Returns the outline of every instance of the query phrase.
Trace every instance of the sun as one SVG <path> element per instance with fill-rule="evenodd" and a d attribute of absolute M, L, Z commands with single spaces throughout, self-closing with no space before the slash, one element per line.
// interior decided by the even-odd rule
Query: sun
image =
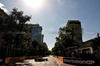
<path fill-rule="evenodd" d="M 41 7 L 42 5 L 43 7 L 44 1 L 45 0 L 24 0 L 25 4 L 29 6 L 31 8 L 36 8 L 36 9 Z"/>

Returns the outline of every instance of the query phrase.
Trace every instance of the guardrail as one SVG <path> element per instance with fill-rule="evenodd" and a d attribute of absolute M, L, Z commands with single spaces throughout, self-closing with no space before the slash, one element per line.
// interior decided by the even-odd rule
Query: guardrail
<path fill-rule="evenodd" d="M 83 66 L 87 65 L 86 66 L 88 65 L 89 66 L 96 66 L 96 65 L 100 66 L 100 59 L 91 59 L 79 58 L 70 58 L 58 56 L 53 56 L 57 58 L 61 61 L 61 62 L 69 64 L 78 65 Z"/>
<path fill-rule="evenodd" d="M 40 56 L 32 56 L 20 57 L 10 57 L 4 58 L 0 58 L 0 65 L 5 64 L 7 64 L 15 62 L 24 60 L 29 59 L 34 59 L 39 57 L 43 57 L 47 55 L 42 55 Z"/>
<path fill-rule="evenodd" d="M 5 58 L 5 63 L 14 62 L 24 60 L 29 59 L 33 59 L 38 57 L 40 56 L 28 56 L 30 57 L 26 56 L 28 57 L 13 57 Z"/>
<path fill-rule="evenodd" d="M 5 58 L 5 63 L 14 62 L 24 60 L 29 59 L 33 59 L 41 56 L 28 56 L 26 57 L 13 57 Z"/>
<path fill-rule="evenodd" d="M 63 57 L 59 56 L 53 56 L 57 58 L 63 63 Z"/>

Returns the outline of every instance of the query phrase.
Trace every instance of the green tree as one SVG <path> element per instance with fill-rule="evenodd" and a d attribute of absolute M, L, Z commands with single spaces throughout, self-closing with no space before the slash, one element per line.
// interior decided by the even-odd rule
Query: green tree
<path fill-rule="evenodd" d="M 9 28 L 11 25 L 12 24 L 16 24 L 16 25 L 11 26 L 16 28 L 13 30 L 17 29 L 15 30 L 21 32 L 26 30 L 27 29 L 26 24 L 27 21 L 30 21 L 31 17 L 32 16 L 24 15 L 23 16 L 23 11 L 18 11 L 17 7 L 16 9 L 15 7 L 13 10 L 9 15 L 10 20 L 9 23 L 10 21 Z M 12 28 L 10 28 L 10 29 L 11 29 Z"/>
<path fill-rule="evenodd" d="M 78 29 L 78 25 L 72 24 L 68 27 L 66 27 L 66 26 L 62 28 L 59 28 L 59 35 L 60 36 L 56 37 L 56 42 L 54 48 L 51 50 L 55 53 L 53 54 L 60 55 L 65 55 L 65 52 L 64 52 L 66 48 L 74 46 L 79 46 L 79 42 L 78 44 L 76 37 L 74 36 L 77 34 L 81 34 L 81 30 Z"/>
<path fill-rule="evenodd" d="M 35 40 L 33 40 L 31 45 L 30 46 L 29 50 L 30 48 L 35 54 L 33 55 L 47 55 L 48 49 L 40 44 L 38 44 L 40 43 Z"/>
<path fill-rule="evenodd" d="M 21 48 L 21 46 L 26 46 L 24 44 L 28 42 L 29 40 L 26 41 L 26 42 L 22 42 L 22 39 L 24 41 L 25 37 L 24 33 L 25 35 L 25 31 L 28 31 L 27 28 L 26 22 L 30 20 L 31 17 L 27 15 L 22 15 L 24 14 L 23 11 L 18 11 L 17 7 L 16 9 L 15 7 L 12 12 L 8 15 L 8 17 L 5 22 L 2 20 L 3 24 L 4 23 L 6 24 L 2 27 L 6 29 L 4 30 L 6 31 L 2 31 L 6 33 L 5 34 L 4 37 L 3 37 L 5 41 L 5 45 L 8 45 L 6 46 L 10 45 L 9 46 L 14 45 L 15 45 L 16 48 L 20 48 L 19 47 Z M 6 27 L 7 28 L 5 28 L 5 27 Z M 10 40 L 10 41 L 9 42 L 9 40 Z"/>
<path fill-rule="evenodd" d="M 4 43 L 3 45 L 11 48 L 19 48 L 24 51 L 21 51 L 24 53 L 21 54 L 28 55 L 32 55 L 30 56 L 35 55 L 46 55 L 48 51 L 48 48 L 45 47 L 40 44 L 38 43 L 40 42 L 38 42 L 32 38 L 30 34 L 28 34 L 32 32 L 31 31 L 32 27 L 28 26 L 28 24 L 26 24 L 28 20 L 29 21 L 31 18 L 31 16 L 26 15 L 22 15 L 24 14 L 23 11 L 18 11 L 17 7 L 16 9 L 15 7 L 12 12 L 9 14 L 7 19 L 5 20 L 2 18 L 0 18 L 1 23 L 0 21 L 1 26 L 0 24 L 0 30 L 1 32 L 5 32 L 4 37 L 3 35 Z M 26 52 L 26 54 L 24 54 L 25 50 Z"/>

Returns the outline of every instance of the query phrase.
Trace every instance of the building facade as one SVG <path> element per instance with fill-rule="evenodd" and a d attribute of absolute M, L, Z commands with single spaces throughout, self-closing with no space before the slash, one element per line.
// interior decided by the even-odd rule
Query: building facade
<path fill-rule="evenodd" d="M 7 17 L 9 16 L 3 11 L 5 10 L 0 9 L 0 17 L 8 18 Z"/>
<path fill-rule="evenodd" d="M 85 52 L 92 53 L 96 52 L 100 53 L 100 45 L 99 44 L 100 42 L 94 44 L 94 41 L 96 41 L 100 40 L 100 37 L 96 37 L 96 38 L 91 39 L 82 43 L 80 46 L 81 50 L 87 48 L 89 50 Z M 92 49 L 89 49 L 90 48 Z"/>
<path fill-rule="evenodd" d="M 5 19 L 9 17 L 8 16 L 1 8 L 0 11 L 0 18 L 3 18 L 4 21 Z M 2 46 L 3 40 L 2 38 L 4 34 L 5 33 L 0 30 L 0 46 Z M 0 25 L 1 28 L 0 29 L 2 28 Z M 0 21 L 1 21 L 1 20 L 0 19 Z"/>
<path fill-rule="evenodd" d="M 31 33 L 30 33 L 33 38 L 34 39 L 40 43 L 41 45 L 43 42 L 43 37 L 44 37 L 42 33 L 42 26 L 41 26 L 38 24 L 29 24 L 30 27 L 31 25 Z"/>
<path fill-rule="evenodd" d="M 71 27 L 69 26 L 73 24 L 79 29 L 75 30 L 78 32 L 74 33 L 75 35 L 74 36 L 81 45 L 82 41 L 82 33 L 81 22 L 78 20 L 68 20 L 66 27 Z"/>

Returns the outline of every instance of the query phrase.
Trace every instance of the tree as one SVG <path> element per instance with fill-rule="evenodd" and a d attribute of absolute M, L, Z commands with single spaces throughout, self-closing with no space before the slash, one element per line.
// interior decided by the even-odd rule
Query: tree
<path fill-rule="evenodd" d="M 9 48 L 15 49 L 17 51 L 17 48 L 19 50 L 20 48 L 20 53 L 18 50 L 19 55 L 18 53 L 19 56 L 23 54 L 26 55 L 30 56 L 37 55 L 46 55 L 48 51 L 48 48 L 45 47 L 40 44 L 38 43 L 40 42 L 38 42 L 32 38 L 30 34 L 28 34 L 32 32 L 31 31 L 32 27 L 29 27 L 28 24 L 25 23 L 31 19 L 31 16 L 26 15 L 22 15 L 24 14 L 23 11 L 18 11 L 17 7 L 16 9 L 15 7 L 12 12 L 9 14 L 7 19 L 5 20 L 2 19 L 4 18 L 0 18 L 1 22 L 0 23 L 1 24 L 0 27 L 1 30 L 0 31 L 5 32 L 4 37 L 3 35 L 4 43 L 3 45 Z M 14 53 L 15 55 L 16 52 L 12 52 L 12 55 Z M 5 30 L 2 30 L 4 29 L 5 27 Z M 22 54 L 21 53 L 22 51 Z"/>
<path fill-rule="evenodd" d="M 30 21 L 31 17 L 27 15 L 23 15 L 23 11 L 18 11 L 17 7 L 16 9 L 15 7 L 12 12 L 11 12 L 9 16 L 10 20 L 12 23 L 8 25 L 12 26 L 10 25 L 15 23 L 16 24 L 15 28 L 16 30 L 21 32 L 26 30 L 26 24 L 24 24 L 28 21 Z M 13 25 L 13 27 L 14 27 L 14 26 Z"/>
<path fill-rule="evenodd" d="M 61 56 L 65 55 L 65 52 L 64 52 L 66 48 L 74 46 L 79 46 L 79 44 L 77 40 L 75 35 L 77 34 L 81 34 L 81 30 L 78 29 L 78 25 L 72 24 L 68 27 L 66 27 L 66 26 L 62 28 L 59 28 L 59 35 L 60 36 L 56 37 L 56 42 L 54 48 L 51 50 L 55 53 L 53 54 L 59 55 L 63 55 Z"/>
<path fill-rule="evenodd" d="M 7 25 L 3 26 L 5 29 L 5 31 L 2 32 L 5 32 L 4 39 L 7 46 L 9 45 L 10 48 L 11 45 L 15 45 L 16 48 L 20 48 L 18 47 L 22 48 L 20 47 L 24 45 L 23 44 L 27 43 L 28 39 L 27 41 L 23 43 L 22 40 L 24 41 L 25 37 L 24 33 L 25 35 L 25 31 L 28 31 L 27 28 L 26 22 L 30 20 L 31 17 L 27 15 L 23 15 L 23 11 L 18 11 L 17 7 L 16 9 L 15 7 L 12 12 L 8 15 L 8 17 L 4 23 Z M 2 20 L 2 22 L 3 22 L 3 21 Z M 7 28 L 5 28 L 5 27 L 6 27 Z M 10 40 L 10 41 L 9 42 L 9 40 Z"/>

